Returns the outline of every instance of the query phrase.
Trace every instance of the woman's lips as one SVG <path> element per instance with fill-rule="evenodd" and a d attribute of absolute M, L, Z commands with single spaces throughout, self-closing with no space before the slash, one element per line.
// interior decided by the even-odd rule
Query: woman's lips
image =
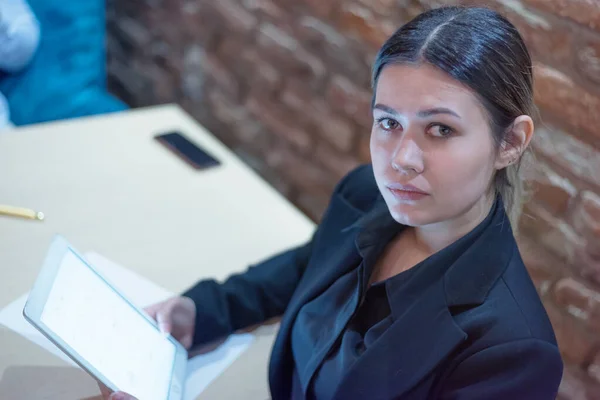
<path fill-rule="evenodd" d="M 407 185 L 392 184 L 387 186 L 390 191 L 397 199 L 402 200 L 413 200 L 411 201 L 419 200 L 429 195 L 428 194 L 413 186 Z"/>

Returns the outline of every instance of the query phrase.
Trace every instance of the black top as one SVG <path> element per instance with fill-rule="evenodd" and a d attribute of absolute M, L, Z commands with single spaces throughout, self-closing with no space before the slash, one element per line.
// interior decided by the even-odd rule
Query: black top
<path fill-rule="evenodd" d="M 555 399 L 562 374 L 562 363 L 552 328 L 541 301 L 523 263 L 501 200 L 497 201 L 493 211 L 475 230 L 413 268 L 367 291 L 365 285 L 375 259 L 401 226 L 393 220 L 377 188 L 371 165 L 355 169 L 338 184 L 326 213 L 311 242 L 273 257 L 221 283 L 211 280 L 203 280 L 184 294 L 195 300 L 197 311 L 194 344 L 201 344 L 279 315 L 283 315 L 270 360 L 269 379 L 272 400 L 289 400 L 292 396 L 342 400 L 365 399 L 395 399 L 412 400 L 435 399 L 473 400 L 486 399 Z"/>
<path fill-rule="evenodd" d="M 442 277 L 445 269 L 461 255 L 489 225 L 498 208 L 499 201 L 496 201 L 489 214 L 481 223 L 461 239 L 453 243 L 409 269 L 372 286 L 368 286 L 374 266 L 390 240 L 404 229 L 402 225 L 391 223 L 381 231 L 381 240 L 364 253 L 364 258 L 357 268 L 351 270 L 337 280 L 323 293 L 302 307 L 292 329 L 291 345 L 295 363 L 292 399 L 331 399 L 337 386 L 346 372 L 386 331 L 395 322 L 391 313 L 391 297 L 401 298 L 417 296 Z M 402 315 L 410 301 L 393 303 L 397 315 Z"/>

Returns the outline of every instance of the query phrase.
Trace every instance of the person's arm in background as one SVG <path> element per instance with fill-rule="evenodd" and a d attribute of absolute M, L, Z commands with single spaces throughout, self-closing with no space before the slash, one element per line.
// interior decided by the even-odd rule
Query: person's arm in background
<path fill-rule="evenodd" d="M 0 0 L 0 69 L 6 72 L 12 73 L 17 72 L 26 66 L 31 60 L 38 46 L 40 34 L 40 28 L 39 23 L 26 1 L 27 0 Z"/>

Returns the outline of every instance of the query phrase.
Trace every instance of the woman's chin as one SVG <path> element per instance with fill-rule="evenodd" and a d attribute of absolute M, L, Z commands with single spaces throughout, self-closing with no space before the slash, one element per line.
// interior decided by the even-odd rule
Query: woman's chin
<path fill-rule="evenodd" d="M 424 221 L 423 214 L 417 210 L 416 210 L 414 206 L 401 205 L 396 205 L 388 208 L 393 219 L 400 224 L 414 227 L 423 225 L 427 222 Z"/>

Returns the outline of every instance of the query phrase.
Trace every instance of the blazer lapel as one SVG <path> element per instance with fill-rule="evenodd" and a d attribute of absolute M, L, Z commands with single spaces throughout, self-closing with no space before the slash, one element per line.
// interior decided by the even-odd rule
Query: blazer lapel
<path fill-rule="evenodd" d="M 380 393 L 382 399 L 388 399 L 406 393 L 431 371 L 467 338 L 467 334 L 455 323 L 447 305 L 442 280 L 438 280 L 434 285 L 430 286 L 382 336 L 378 341 L 363 354 L 339 384 L 335 399 L 369 398 L 369 394 Z"/>
<path fill-rule="evenodd" d="M 330 215 L 326 216 L 328 223 L 321 226 L 321 232 L 317 233 L 324 239 L 317 240 L 309 266 L 310 270 L 305 271 L 306 278 L 301 282 L 295 292 L 282 319 L 279 332 L 273 347 L 270 361 L 269 378 L 273 398 L 289 396 L 289 388 L 285 386 L 289 378 L 285 374 L 291 372 L 277 367 L 283 365 L 292 365 L 293 361 L 289 345 L 291 329 L 301 307 L 322 293 L 337 279 L 352 268 L 356 267 L 362 260 L 361 254 L 358 252 L 356 243 L 359 232 L 355 229 L 347 229 L 348 225 L 361 218 L 365 214 L 354 208 L 338 195 L 334 195 L 329 210 Z M 327 236 L 336 238 L 334 243 L 326 239 Z"/>
<path fill-rule="evenodd" d="M 334 226 L 328 226 L 324 228 L 324 235 L 332 234 L 336 239 L 335 243 L 325 241 L 325 249 L 317 248 L 313 250 L 316 264 L 312 267 L 317 271 L 310 274 L 310 280 L 299 286 L 291 302 L 288 314 L 295 315 L 303 305 L 322 293 L 338 278 L 360 264 L 365 257 L 367 248 L 378 244 L 381 251 L 386 243 L 394 236 L 401 226 L 391 218 L 384 201 L 382 197 L 378 198 L 372 209 L 364 213 L 352 207 L 341 197 L 335 196 L 332 201 L 333 206 L 336 211 L 335 220 L 341 222 Z M 355 221 L 348 225 L 348 221 Z M 371 253 L 375 257 L 378 253 Z M 396 229 L 391 231 L 390 227 Z"/>

